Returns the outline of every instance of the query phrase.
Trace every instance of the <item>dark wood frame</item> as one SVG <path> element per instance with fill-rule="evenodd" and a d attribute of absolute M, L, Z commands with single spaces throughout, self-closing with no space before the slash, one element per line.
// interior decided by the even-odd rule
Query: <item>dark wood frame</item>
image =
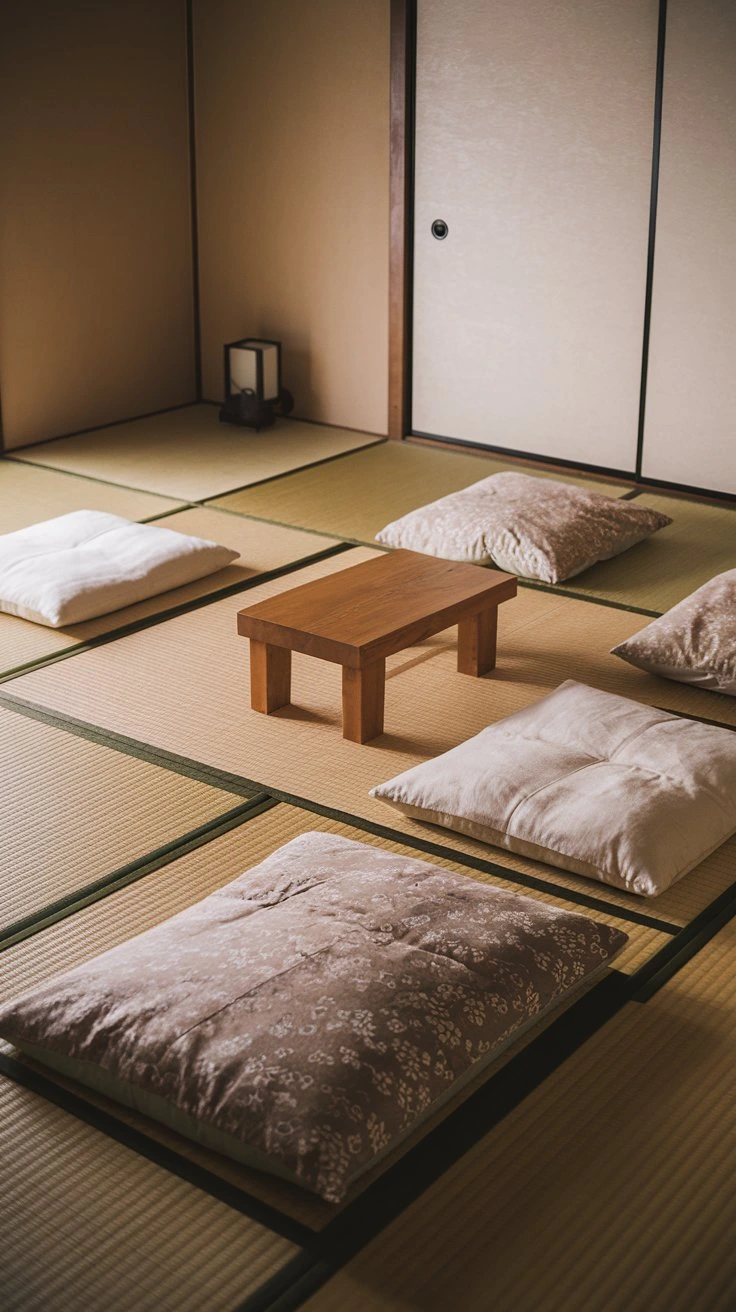
<path fill-rule="evenodd" d="M 391 0 L 390 9 L 390 213 L 389 236 L 389 394 L 388 437 L 401 441 L 411 428 L 410 370 L 413 170 L 414 76 L 416 41 L 416 0 Z"/>
<path fill-rule="evenodd" d="M 224 344 L 224 391 L 226 402 L 231 395 L 230 370 L 230 352 L 232 348 L 244 347 L 252 349 L 256 357 L 256 394 L 259 401 L 264 400 L 264 375 L 262 346 L 275 346 L 277 350 L 277 390 L 276 397 L 271 399 L 278 400 L 281 392 L 281 341 L 272 339 L 245 337 L 232 342 Z"/>

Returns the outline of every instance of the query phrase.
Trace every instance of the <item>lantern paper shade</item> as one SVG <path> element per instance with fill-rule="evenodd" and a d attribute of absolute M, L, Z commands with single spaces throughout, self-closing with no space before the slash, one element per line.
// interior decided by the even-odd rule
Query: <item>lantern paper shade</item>
<path fill-rule="evenodd" d="M 244 391 L 252 392 L 259 400 L 270 401 L 278 400 L 280 389 L 280 342 L 260 339 L 245 339 L 225 345 L 225 366 L 226 396 L 232 396 Z"/>

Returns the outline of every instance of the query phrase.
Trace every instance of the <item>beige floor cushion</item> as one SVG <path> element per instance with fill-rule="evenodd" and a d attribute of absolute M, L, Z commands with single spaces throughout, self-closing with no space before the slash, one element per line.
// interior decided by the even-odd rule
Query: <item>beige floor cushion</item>
<path fill-rule="evenodd" d="M 633 665 L 657 675 L 692 684 L 736 697 L 736 568 L 716 576 L 659 618 L 655 620 L 630 638 L 611 649 L 613 654 L 619 656 Z"/>
<path fill-rule="evenodd" d="M 617 555 L 673 521 L 669 517 L 647 507 L 595 493 L 574 485 L 514 472 L 498 473 L 420 508 L 384 527 L 375 537 L 380 543 L 459 561 L 487 564 L 492 562 L 508 572 L 554 584 L 577 574 L 597 562 Z"/>
<path fill-rule="evenodd" d="M 457 830 L 470 836 L 645 896 L 656 896 L 678 880 L 736 831 L 736 733 L 686 719 L 568 680 L 550 695 L 491 726 L 461 745 L 372 789 L 370 794 L 392 805 L 406 815 Z"/>
<path fill-rule="evenodd" d="M 48 982 L 0 1010 L 0 1035 L 39 1060 L 163 1122 L 213 1149 L 301 1184 L 331 1201 L 340 1201 L 349 1185 L 530 1025 L 592 981 L 624 944 L 628 936 L 590 918 L 337 835 L 310 833 L 298 837 L 229 885 L 161 925 Z"/>
<path fill-rule="evenodd" d="M 0 610 L 56 629 L 88 620 L 194 581 L 227 566 L 239 553 L 216 543 L 153 525 L 134 523 L 110 513 L 81 509 L 0 537 Z"/>

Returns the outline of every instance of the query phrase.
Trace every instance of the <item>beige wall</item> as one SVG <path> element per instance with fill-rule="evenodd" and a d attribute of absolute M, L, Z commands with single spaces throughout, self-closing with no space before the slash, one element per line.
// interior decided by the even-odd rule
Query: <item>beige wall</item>
<path fill-rule="evenodd" d="M 299 416 L 380 433 L 387 432 L 389 0 L 196 0 L 195 9 L 197 152 L 204 396 L 214 400 L 222 396 L 222 343 L 246 334 L 280 338 L 284 344 L 284 383 L 293 391 Z"/>
<path fill-rule="evenodd" d="M 0 390 L 7 448 L 192 400 L 194 376 L 185 20 L 185 0 L 32 0 L 5 0 L 0 21 L 0 179 Z"/>

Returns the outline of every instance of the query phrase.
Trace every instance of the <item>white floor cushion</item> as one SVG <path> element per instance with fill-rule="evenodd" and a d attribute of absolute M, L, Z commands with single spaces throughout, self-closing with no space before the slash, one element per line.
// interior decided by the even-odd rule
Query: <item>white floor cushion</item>
<path fill-rule="evenodd" d="M 654 896 L 666 890 L 736 831 L 736 732 L 685 719 L 569 680 L 541 701 L 494 724 L 463 744 L 374 788 L 370 793 L 411 817 L 428 821 L 641 895 Z"/>
<path fill-rule="evenodd" d="M 640 668 L 657 675 L 736 697 L 736 568 L 716 576 L 666 613 L 625 641 L 612 649 L 612 653 Z"/>
<path fill-rule="evenodd" d="M 216 543 L 152 525 L 134 523 L 113 514 L 82 509 L 0 537 L 0 610 L 55 628 L 82 622 L 121 608 L 208 575 L 226 566 L 240 554 Z"/>
<path fill-rule="evenodd" d="M 598 561 L 615 556 L 673 521 L 656 510 L 592 492 L 578 486 L 514 472 L 501 472 L 420 508 L 387 525 L 375 536 L 378 542 L 452 560 L 483 564 L 494 563 L 502 570 L 553 584 L 576 575 Z"/>

